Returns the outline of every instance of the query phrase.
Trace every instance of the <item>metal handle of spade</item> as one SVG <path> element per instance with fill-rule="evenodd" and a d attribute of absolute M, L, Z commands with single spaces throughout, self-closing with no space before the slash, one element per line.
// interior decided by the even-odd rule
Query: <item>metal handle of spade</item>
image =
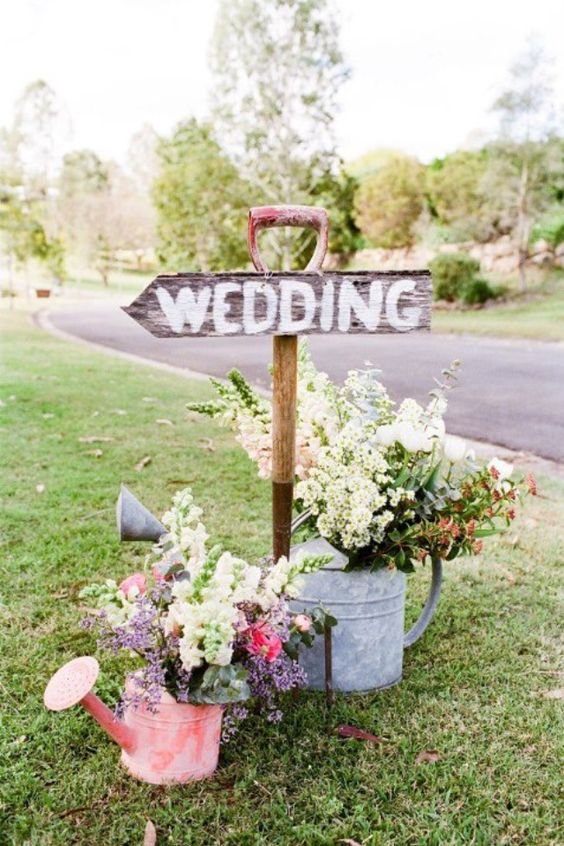
<path fill-rule="evenodd" d="M 297 395 L 297 335 L 274 335 L 273 340 L 272 460 L 273 557 L 275 561 L 284 556 L 289 557 L 295 468 L 296 409 Z M 248 225 L 248 246 L 251 259 L 256 270 L 265 273 L 269 271 L 257 245 L 257 234 L 261 229 L 285 226 L 312 228 L 318 232 L 318 238 L 314 253 L 305 270 L 320 273 L 328 242 L 328 216 L 325 209 L 305 206 L 285 205 L 277 206 L 254 207 L 249 210 Z"/>
<path fill-rule="evenodd" d="M 261 229 L 286 226 L 306 228 L 311 228 L 317 231 L 318 236 L 315 250 L 305 270 L 312 272 L 320 272 L 327 249 L 329 224 L 327 212 L 324 208 L 296 205 L 254 207 L 249 210 L 248 227 L 248 245 L 251 259 L 256 270 L 260 272 L 268 272 L 268 268 L 258 248 L 257 235 Z"/>

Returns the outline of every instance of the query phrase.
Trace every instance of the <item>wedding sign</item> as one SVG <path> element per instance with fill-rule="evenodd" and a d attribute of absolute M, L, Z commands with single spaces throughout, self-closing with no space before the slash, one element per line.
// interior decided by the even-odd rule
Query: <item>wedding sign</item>
<path fill-rule="evenodd" d="M 190 273 L 159 276 L 124 310 L 153 335 L 160 337 L 197 336 L 223 336 L 373 333 L 387 333 L 429 330 L 431 315 L 431 277 L 428 271 L 406 272 L 373 272 Z"/>

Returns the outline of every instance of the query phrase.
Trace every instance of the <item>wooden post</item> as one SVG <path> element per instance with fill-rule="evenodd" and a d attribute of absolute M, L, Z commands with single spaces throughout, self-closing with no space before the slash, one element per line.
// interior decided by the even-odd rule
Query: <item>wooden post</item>
<path fill-rule="evenodd" d="M 274 336 L 273 341 L 273 373 L 272 434 L 273 447 L 272 458 L 272 506 L 273 528 L 273 557 L 275 562 L 283 556 L 289 557 L 292 514 L 293 492 L 293 483 L 295 472 L 296 405 L 297 387 L 297 336 Z"/>
<path fill-rule="evenodd" d="M 273 559 L 275 563 L 281 556 L 289 557 L 290 549 L 295 460 L 297 376 L 297 335 L 275 335 L 273 339 L 273 392 L 272 415 L 272 510 L 273 532 Z M 268 268 L 258 248 L 257 235 L 261 229 L 286 226 L 310 227 L 318 232 L 317 244 L 306 270 L 320 272 L 328 241 L 328 217 L 325 209 L 302 206 L 251 207 L 248 220 L 248 243 L 250 256 L 256 270 L 268 273 Z"/>

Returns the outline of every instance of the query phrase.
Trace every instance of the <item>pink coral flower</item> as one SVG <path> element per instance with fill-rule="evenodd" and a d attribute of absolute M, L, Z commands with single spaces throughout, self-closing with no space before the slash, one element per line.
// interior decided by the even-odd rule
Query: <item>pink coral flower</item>
<path fill-rule="evenodd" d="M 294 625 L 299 631 L 303 633 L 308 631 L 311 627 L 312 623 L 311 619 L 305 614 L 298 614 L 294 619 Z"/>
<path fill-rule="evenodd" d="M 282 649 L 282 642 L 269 625 L 265 623 L 255 623 L 248 628 L 246 633 L 250 641 L 246 645 L 246 649 L 250 654 L 262 656 L 269 662 L 273 662 L 278 656 Z"/>
<path fill-rule="evenodd" d="M 129 576 L 120 583 L 119 588 L 127 597 L 132 588 L 137 588 L 138 594 L 144 594 L 146 590 L 146 576 L 142 573 L 138 572 Z"/>

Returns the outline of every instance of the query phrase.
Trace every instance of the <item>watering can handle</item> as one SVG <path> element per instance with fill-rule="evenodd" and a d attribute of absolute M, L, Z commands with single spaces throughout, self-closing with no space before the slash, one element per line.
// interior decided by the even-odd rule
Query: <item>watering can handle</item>
<path fill-rule="evenodd" d="M 262 229 L 285 226 L 311 228 L 317 231 L 318 237 L 315 250 L 305 270 L 312 272 L 320 272 L 327 249 L 328 241 L 328 216 L 325 208 L 295 205 L 273 206 L 254 207 L 249 210 L 248 227 L 248 248 L 255 269 L 260 272 L 268 272 L 268 268 L 259 250 L 257 242 L 257 232 Z"/>
<path fill-rule="evenodd" d="M 430 590 L 424 607 L 418 619 L 411 629 L 404 635 L 404 648 L 410 647 L 420 638 L 427 628 L 433 617 L 440 597 L 442 581 L 442 562 L 440 558 L 432 558 L 432 577 Z"/>

